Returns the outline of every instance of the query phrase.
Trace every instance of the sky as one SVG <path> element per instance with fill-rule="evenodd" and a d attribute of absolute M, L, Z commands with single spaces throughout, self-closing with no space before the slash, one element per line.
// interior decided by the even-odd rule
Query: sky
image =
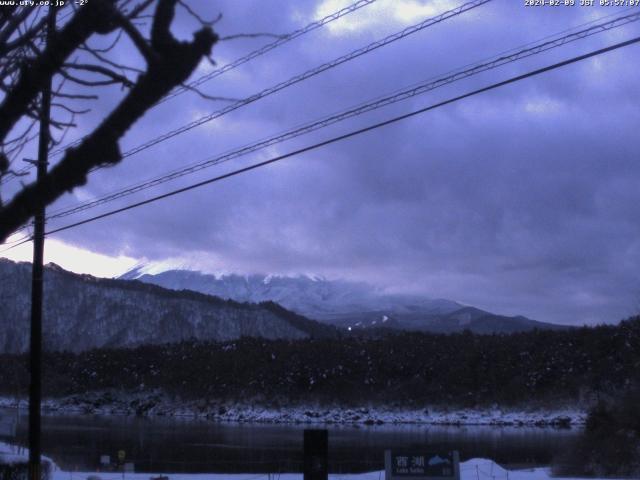
<path fill-rule="evenodd" d="M 71 270 L 101 276 L 116 276 L 140 262 L 158 262 L 211 272 L 306 274 L 368 282 L 388 290 L 454 300 L 498 313 L 574 325 L 616 322 L 640 311 L 640 172 L 638 130 L 640 123 L 640 45 L 632 46 L 479 95 L 287 160 L 55 235 L 47 240 L 46 259 Z M 119 165 L 93 173 L 88 183 L 60 199 L 49 211 L 71 207 L 141 181 L 245 145 L 451 71 L 599 19 L 640 10 L 593 6 L 525 7 L 521 0 L 493 0 L 235 111 L 128 158 Z M 240 99 L 464 3 L 447 0 L 379 0 L 343 18 L 294 40 L 201 86 L 206 94 Z M 637 35 L 640 21 L 436 89 L 396 104 L 262 150 L 71 217 L 50 221 L 49 228 L 54 228 L 303 147 Z M 351 4 L 348 0 L 190 1 L 204 18 L 224 14 L 215 28 L 222 36 L 240 33 L 288 33 Z M 227 105 L 187 92 L 156 107 L 137 123 L 120 144 L 124 151 Z M 267 36 L 222 41 L 214 47 L 213 58 L 220 67 L 273 40 Z M 123 95 L 119 88 L 106 88 L 68 140 L 89 132 Z M 182 12 L 174 23 L 174 34 L 186 39 L 198 26 Z M 0 254 L 15 260 L 30 260 L 29 244 Z M 131 46 L 123 43 L 117 52 L 121 59 L 139 61 Z M 192 78 L 214 69 L 204 61 Z"/>

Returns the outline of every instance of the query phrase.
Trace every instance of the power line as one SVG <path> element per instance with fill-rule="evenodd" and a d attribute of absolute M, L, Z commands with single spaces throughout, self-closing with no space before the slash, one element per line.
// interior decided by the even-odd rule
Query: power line
<path fill-rule="evenodd" d="M 175 90 L 163 98 L 157 103 L 161 103 L 175 97 L 219 76 L 228 71 L 233 69 L 286 43 L 305 34 L 323 26 L 348 14 L 372 3 L 377 0 L 361 0 L 357 2 L 306 26 L 282 37 L 222 67 L 202 76 L 188 84 L 188 88 L 180 87 Z"/>
<path fill-rule="evenodd" d="M 170 131 L 123 153 L 121 157 L 126 158 L 167 140 L 220 117 L 237 109 L 322 73 L 401 39 L 485 4 L 493 0 L 473 0 L 441 14 L 427 19 L 358 49 L 297 75 L 248 97 L 202 117 L 183 126 Z"/>
<path fill-rule="evenodd" d="M 5 245 L 9 245 L 8 248 L 3 248 L 5 249 L 0 250 L 0 255 L 13 249 L 19 246 L 29 242 L 33 240 L 33 236 L 31 235 L 26 235 L 28 236 L 23 236 L 22 238 L 15 240 L 11 242 L 6 242 L 2 244 Z"/>
<path fill-rule="evenodd" d="M 0 179 L 0 186 L 5 184 L 9 182 L 15 178 L 18 178 L 25 175 L 27 173 L 34 167 L 30 164 L 15 172 L 16 173 L 10 172 L 8 173 Z"/>
<path fill-rule="evenodd" d="M 168 173 L 154 179 L 131 186 L 75 207 L 54 212 L 47 218 L 50 220 L 78 213 L 181 177 L 248 154 L 285 141 L 326 127 L 339 122 L 419 95 L 443 86 L 516 61 L 554 49 L 572 42 L 640 20 L 640 12 L 613 19 L 556 39 L 536 44 L 518 51 L 489 59 L 465 69 L 455 71 L 443 77 L 429 80 L 398 91 L 395 93 L 301 126 L 285 132 L 226 153 L 212 157 L 186 167 Z"/>
<path fill-rule="evenodd" d="M 418 23 L 351 52 L 270 87 L 244 99 L 240 100 L 191 122 L 148 141 L 123 153 L 122 158 L 132 156 L 157 144 L 172 138 L 238 109 L 326 71 L 412 34 L 478 7 L 493 0 L 474 0 L 469 2 Z M 356 3 L 327 17 L 321 21 L 310 24 L 315 26 L 308 30 L 302 29 L 299 36 L 345 15 L 365 5 L 359 5 L 361 1 Z M 51 152 L 50 157 L 53 157 L 82 142 L 84 137 Z M 22 169 L 19 173 L 21 175 L 29 171 L 30 166 Z M 103 167 L 94 167 L 91 172 L 98 170 Z M 376 0 L 367 0 L 367 4 Z M 238 64 L 246 63 L 248 59 Z M 222 75 L 223 71 L 215 76 Z M 358 4 L 357 8 L 352 8 Z M 8 177 L 5 181 L 9 181 Z"/>
<path fill-rule="evenodd" d="M 166 193 L 80 221 L 45 232 L 49 235 L 73 228 L 167 198 L 210 184 L 296 156 L 386 126 L 468 98 L 554 70 L 609 52 L 640 42 L 640 36 L 632 39 L 603 48 L 507 79 L 490 85 L 408 113 L 359 129 L 350 132 L 252 165 L 245 167 Z"/>
<path fill-rule="evenodd" d="M 378 0 L 358 0 L 358 1 L 305 26 L 281 37 L 219 68 L 212 71 L 189 83 L 187 87 L 179 87 L 154 104 L 154 106 L 158 105 L 185 92 L 244 64 L 281 46 L 295 39 L 315 30 L 373 3 Z M 83 141 L 84 137 L 52 151 L 51 155 L 56 156 L 71 147 L 78 145 Z"/>
<path fill-rule="evenodd" d="M 493 0 L 473 0 L 441 14 L 427 19 L 358 49 L 295 76 L 227 106 L 152 139 L 123 153 L 122 158 L 129 157 L 160 143 L 220 117 L 238 109 L 317 75 L 403 38 L 466 12 L 487 3 Z M 102 167 L 96 167 L 90 171 L 94 171 Z"/>
<path fill-rule="evenodd" d="M 600 49 L 517 76 L 429 106 L 418 110 L 341 135 L 322 142 L 293 151 L 286 154 L 221 175 L 163 194 L 77 222 L 46 232 L 46 236 L 73 228 L 104 218 L 176 195 L 262 167 L 333 143 L 353 137 L 358 135 L 435 109 L 492 90 L 575 63 L 640 42 L 640 36 L 635 38 Z M 0 252 L 2 253 L 32 240 L 32 237 L 28 237 Z"/>

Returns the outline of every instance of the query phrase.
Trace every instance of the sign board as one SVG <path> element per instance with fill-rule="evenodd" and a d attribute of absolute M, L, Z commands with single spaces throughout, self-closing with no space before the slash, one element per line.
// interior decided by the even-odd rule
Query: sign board
<path fill-rule="evenodd" d="M 120 450 L 117 452 L 118 464 L 122 465 L 123 464 L 126 457 L 126 453 L 124 450 Z"/>
<path fill-rule="evenodd" d="M 124 464 L 124 472 L 127 473 L 134 473 L 135 470 L 134 463 L 130 462 L 128 462 Z"/>
<path fill-rule="evenodd" d="M 111 461 L 110 455 L 101 455 L 100 458 L 100 464 L 104 466 L 105 465 L 110 465 Z"/>
<path fill-rule="evenodd" d="M 385 450 L 385 480 L 460 480 L 459 461 L 459 455 L 457 451 L 429 451 L 425 449 L 408 451 L 390 450 Z"/>
<path fill-rule="evenodd" d="M 328 480 L 328 431 L 325 429 L 304 429 L 304 447 L 303 476 L 304 480 Z"/>

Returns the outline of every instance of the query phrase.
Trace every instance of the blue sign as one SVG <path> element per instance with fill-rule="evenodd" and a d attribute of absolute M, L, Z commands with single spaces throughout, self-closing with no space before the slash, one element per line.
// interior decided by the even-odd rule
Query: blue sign
<path fill-rule="evenodd" d="M 400 479 L 407 480 L 411 479 L 432 480 L 459 480 L 459 456 L 457 451 L 430 451 L 426 450 L 403 451 L 389 450 L 385 451 L 385 460 L 386 480 Z"/>

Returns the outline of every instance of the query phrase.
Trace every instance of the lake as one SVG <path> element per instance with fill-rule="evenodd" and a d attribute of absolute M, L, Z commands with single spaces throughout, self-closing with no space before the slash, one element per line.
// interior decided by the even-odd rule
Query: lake
<path fill-rule="evenodd" d="M 324 428 L 319 426 L 217 423 L 186 418 L 76 415 L 43 415 L 43 453 L 51 457 L 63 470 L 92 471 L 100 468 L 100 455 L 109 455 L 114 462 L 120 449 L 125 452 L 127 462 L 133 462 L 137 472 L 178 472 L 191 473 L 218 472 L 239 473 L 262 472 L 300 472 L 302 464 L 302 441 L 304 428 Z M 383 450 L 390 448 L 432 447 L 458 450 L 462 461 L 476 457 L 490 458 L 501 464 L 512 468 L 547 465 L 580 434 L 580 429 L 566 429 L 519 427 L 394 425 L 366 426 L 345 426 L 329 425 L 330 470 L 334 473 L 349 473 L 383 469 Z M 27 416 L 20 418 L 17 431 L 17 441 L 26 442 Z"/>

